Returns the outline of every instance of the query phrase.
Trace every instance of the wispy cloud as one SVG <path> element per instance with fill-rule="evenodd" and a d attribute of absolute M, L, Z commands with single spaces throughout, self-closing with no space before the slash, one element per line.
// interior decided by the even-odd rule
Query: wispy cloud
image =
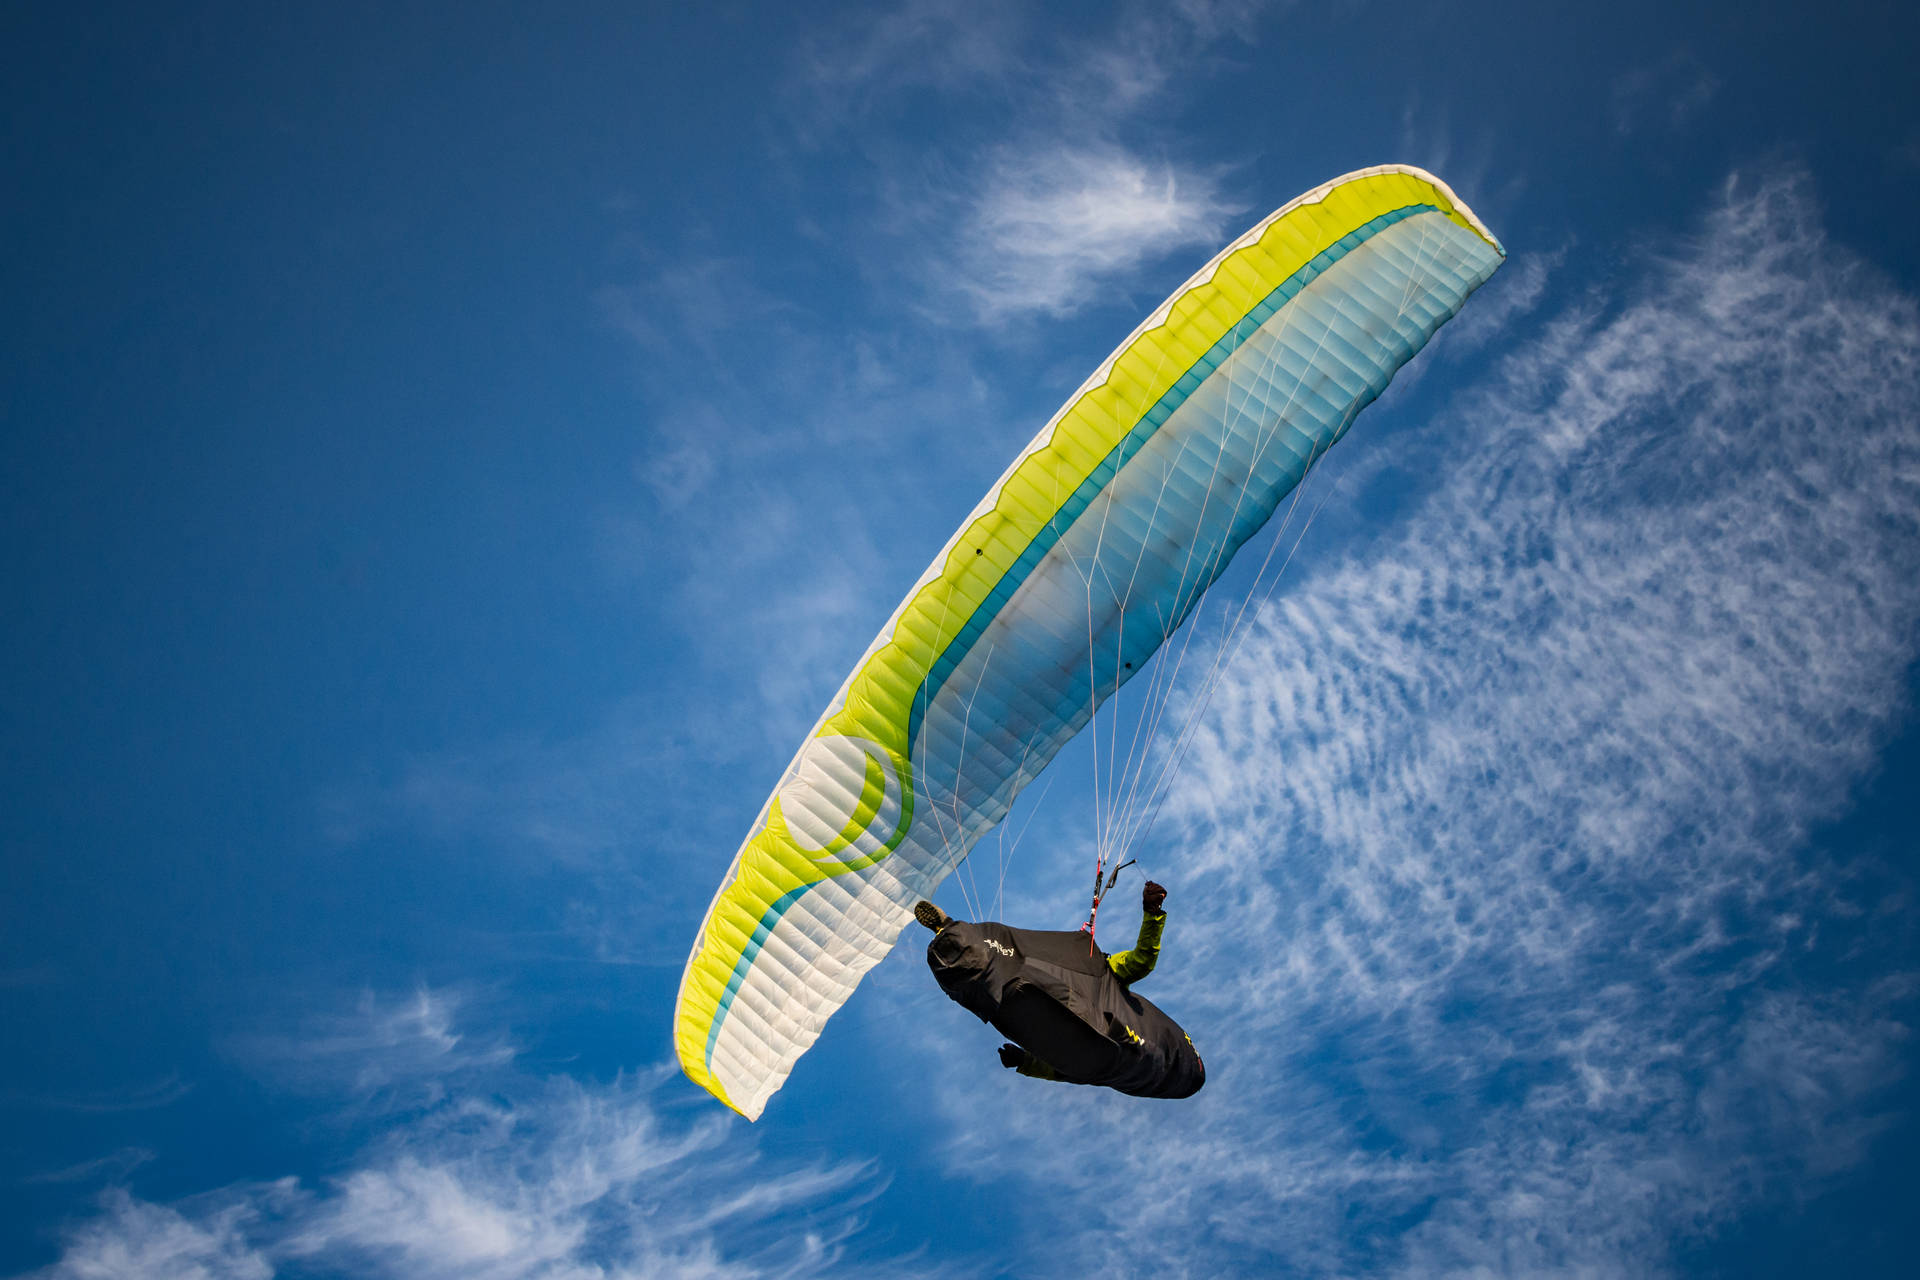
<path fill-rule="evenodd" d="M 961 3 L 954 0 L 913 0 L 880 13 L 862 13 L 857 20 L 821 29 L 795 53 L 796 73 L 817 117 L 836 126 L 847 124 L 904 93 L 928 90 L 950 93 L 1000 91 L 1022 79 L 1023 46 L 1031 35 L 1022 6 L 988 3 Z"/>
<path fill-rule="evenodd" d="M 1003 1078 L 989 1057 L 942 1071 L 958 1174 L 987 1154 L 971 1116 L 1007 1117 L 991 1139 L 999 1168 L 1029 1171 L 1038 1189 L 1032 1253 L 1201 1275 L 1261 1265 L 1299 1272 L 1650 1274 L 1665 1268 L 1675 1242 L 1857 1163 L 1883 1123 L 1880 1096 L 1899 1077 L 1913 982 L 1900 974 L 1865 987 L 1829 977 L 1836 955 L 1897 963 L 1898 947 L 1851 927 L 1850 878 L 1812 859 L 1804 843 L 1814 824 L 1837 816 L 1907 712 L 1904 681 L 1920 632 L 1920 316 L 1910 300 L 1826 240 L 1804 178 L 1733 181 L 1697 239 L 1650 258 L 1643 278 L 1538 323 L 1485 387 L 1394 447 L 1401 482 L 1421 486 L 1417 507 L 1348 558 L 1294 583 L 1262 618 L 1213 705 L 1163 822 L 1177 905 L 1168 958 L 1152 989 L 1196 1034 L 1214 1077 L 1195 1103 L 1142 1118 L 1137 1102 Z M 1050 1234 L 1062 1220 L 1089 1224 L 1068 1242 Z M 1154 1189 L 1116 1205 L 1114 1185 Z"/>
<path fill-rule="evenodd" d="M 0 1094 L 0 1104 L 17 1106 L 40 1107 L 72 1112 L 102 1114 L 150 1110 L 171 1106 L 192 1092 L 194 1085 L 175 1072 L 147 1081 L 106 1090 Z"/>
<path fill-rule="evenodd" d="M 1086 302 L 1093 291 L 1153 257 L 1179 247 L 1224 241 L 1227 215 L 1237 211 L 1219 193 L 1216 180 L 1204 171 L 1168 161 L 1152 162 L 1117 146 L 1087 147 L 1068 144 L 1001 151 L 987 164 L 979 195 L 966 216 L 947 286 L 967 297 L 983 320 L 1023 313 L 1063 314 Z"/>
<path fill-rule="evenodd" d="M 1616 132 L 1624 136 L 1648 127 L 1676 130 L 1685 126 L 1712 102 L 1720 89 L 1721 79 L 1688 49 L 1676 49 L 1655 63 L 1631 70 L 1614 84 L 1610 103 Z"/>
<path fill-rule="evenodd" d="M 1193 3 L 1175 6 L 1130 6 L 1089 27 L 1034 26 L 1017 7 L 920 3 L 854 29 L 819 37 L 802 59 L 801 115 L 839 129 L 855 118 L 871 124 L 920 94 L 953 111 L 978 98 L 991 102 L 977 112 L 997 122 L 969 143 L 967 129 L 952 131 L 953 145 L 938 157 L 920 157 L 910 144 L 890 145 L 885 127 L 864 129 L 861 144 L 888 157 L 879 187 L 893 207 L 887 218 L 905 245 L 900 274 L 924 284 L 936 315 L 958 309 L 971 322 L 990 326 L 1021 315 L 1059 315 L 1081 307 L 1119 276 L 1165 252 L 1221 241 L 1228 218 L 1244 211 L 1220 193 L 1224 167 L 1193 157 L 1161 120 L 1182 95 L 1182 75 L 1227 42 L 1248 39 L 1262 5 Z"/>
<path fill-rule="evenodd" d="M 1118 5 L 1098 22 L 1082 26 L 1035 23 L 1031 7 L 1015 3 L 914 0 L 881 14 L 861 14 L 857 20 L 821 30 L 795 55 L 801 90 L 811 96 L 813 111 L 837 124 L 896 106 L 901 97 L 917 93 L 991 96 L 1001 112 L 1031 120 L 1034 111 L 1070 114 L 1084 121 L 1139 105 L 1162 90 L 1184 62 L 1223 41 L 1252 42 L 1260 16 L 1283 6 L 1270 0 L 1181 0 L 1173 5 L 1145 3 Z"/>
<path fill-rule="evenodd" d="M 264 1254 L 247 1241 L 247 1228 L 257 1223 L 257 1210 L 250 1202 L 230 1203 L 203 1212 L 183 1211 L 136 1199 L 122 1188 L 112 1188 L 101 1196 L 99 1215 L 70 1234 L 60 1263 L 35 1274 L 48 1280 L 270 1280 L 276 1270 Z"/>
<path fill-rule="evenodd" d="M 618 707 L 595 731 L 567 741 L 512 739 L 408 759 L 396 766 L 392 778 L 337 787 L 323 801 L 333 837 L 349 842 L 386 828 L 400 828 L 441 841 L 481 840 L 493 847 L 504 847 L 532 864 L 582 867 L 624 842 L 642 823 L 644 780 L 688 744 L 629 707 Z"/>
<path fill-rule="evenodd" d="M 385 999 L 372 992 L 363 992 L 352 1010 L 309 1012 L 294 1028 L 235 1037 L 228 1046 L 237 1058 L 281 1087 L 305 1095 L 348 1100 L 356 1110 L 413 1110 L 440 1104 L 453 1089 L 510 1065 L 516 1052 L 504 1037 L 478 1038 L 456 1029 L 456 1020 L 469 998 L 459 991 L 420 986 L 398 999 Z"/>
<path fill-rule="evenodd" d="M 340 1174 L 316 1185 L 291 1178 L 237 1185 L 166 1205 L 142 1199 L 119 1187 L 104 1193 L 93 1216 L 67 1226 L 61 1260 L 37 1274 L 43 1280 L 259 1280 L 281 1273 L 479 1280 L 619 1280 L 643 1277 L 787 1277 L 892 1274 L 895 1261 L 869 1261 L 848 1246 L 883 1184 L 870 1163 L 854 1160 L 777 1164 L 760 1158 L 745 1128 L 707 1112 L 690 1124 L 664 1110 L 655 1091 L 672 1072 L 663 1067 L 605 1085 L 517 1077 L 484 1091 L 453 1089 L 442 1102 L 384 1129 Z"/>
<path fill-rule="evenodd" d="M 120 1181 L 135 1169 L 153 1160 L 156 1153 L 145 1148 L 125 1147 L 104 1156 L 65 1167 L 21 1178 L 23 1184 L 43 1185 L 90 1182 L 99 1180 Z"/>

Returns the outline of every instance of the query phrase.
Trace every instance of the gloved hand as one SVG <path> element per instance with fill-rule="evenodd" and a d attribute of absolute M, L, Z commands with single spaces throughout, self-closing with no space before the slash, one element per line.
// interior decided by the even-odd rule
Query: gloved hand
<path fill-rule="evenodd" d="M 1010 1069 L 1018 1068 L 1024 1061 L 1027 1053 L 1012 1043 L 1004 1043 L 999 1050 L 999 1057 L 1003 1067 Z"/>
<path fill-rule="evenodd" d="M 1163 912 L 1167 890 L 1157 883 L 1150 880 L 1143 886 L 1142 899 L 1143 911 L 1149 914 L 1159 914 Z"/>

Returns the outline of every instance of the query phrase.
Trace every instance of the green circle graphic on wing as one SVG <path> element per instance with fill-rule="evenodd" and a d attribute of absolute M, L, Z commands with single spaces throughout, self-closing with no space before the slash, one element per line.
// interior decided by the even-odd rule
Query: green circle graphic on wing
<path fill-rule="evenodd" d="M 865 737 L 831 734 L 810 740 L 778 792 L 778 809 L 793 845 L 814 863 L 834 873 L 864 867 L 883 859 L 898 846 L 910 822 L 911 795 L 902 778 L 907 762 L 882 745 Z"/>

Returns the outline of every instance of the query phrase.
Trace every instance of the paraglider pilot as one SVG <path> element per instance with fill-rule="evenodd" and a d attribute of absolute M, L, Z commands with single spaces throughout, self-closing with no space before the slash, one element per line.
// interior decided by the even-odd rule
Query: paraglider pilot
<path fill-rule="evenodd" d="M 1179 1024 L 1130 988 L 1155 969 L 1166 921 L 1164 887 L 1149 880 L 1142 891 L 1142 921 L 1134 948 L 1110 956 L 1098 951 L 1088 931 L 1056 932 L 1015 929 L 996 922 L 962 923 L 926 900 L 915 905 L 915 919 L 936 933 L 928 949 L 928 963 L 948 996 L 1000 1030 L 1009 1040 L 998 1052 L 1002 1065 L 1034 1078 L 1105 1086 L 1138 1096 L 1182 1098 L 1197 1092 L 1205 1080 L 1204 1064 Z"/>

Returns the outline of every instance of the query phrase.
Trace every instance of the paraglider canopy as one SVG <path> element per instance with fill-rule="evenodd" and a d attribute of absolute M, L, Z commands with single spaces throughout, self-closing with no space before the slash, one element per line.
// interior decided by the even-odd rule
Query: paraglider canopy
<path fill-rule="evenodd" d="M 807 736 L 747 835 L 702 923 L 682 981 L 675 1016 L 675 1046 L 686 1074 L 753 1119 L 862 978 L 892 947 L 918 899 L 928 897 L 1071 737 L 1172 637 L 1231 559 L 1402 366 L 1499 266 L 1505 252 L 1479 219 L 1436 177 L 1406 165 L 1352 172 L 1287 203 L 1220 252 L 1141 324 L 1027 445 L 914 585 Z M 1124 823 L 1102 835 L 1116 859 L 1139 825 Z"/>

